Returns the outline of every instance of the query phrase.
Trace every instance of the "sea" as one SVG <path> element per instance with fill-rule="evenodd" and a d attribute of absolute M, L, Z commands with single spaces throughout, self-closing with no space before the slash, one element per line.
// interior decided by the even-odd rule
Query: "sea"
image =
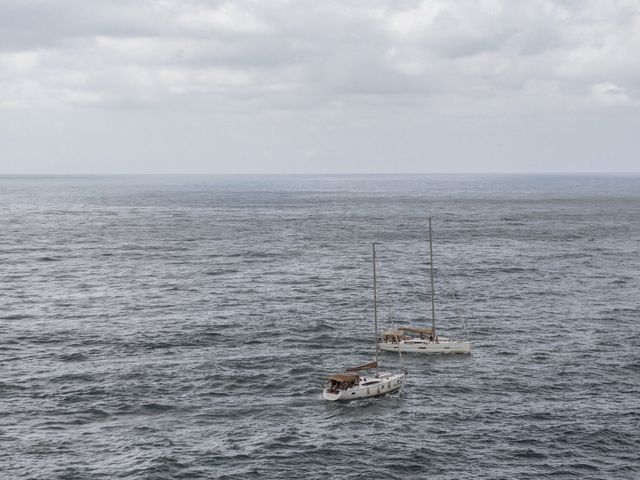
<path fill-rule="evenodd" d="M 571 479 L 640 479 L 640 175 L 590 175 L 126 176 L 0 176 L 0 477 L 4 479 Z M 428 218 L 432 218 L 436 324 L 439 335 L 472 340 L 472 354 L 432 356 L 380 352 L 381 371 L 409 371 L 406 386 L 398 394 L 347 403 L 327 402 L 321 397 L 326 376 L 375 357 L 372 263 L 372 243 L 379 257 L 378 328 L 431 325 Z"/>

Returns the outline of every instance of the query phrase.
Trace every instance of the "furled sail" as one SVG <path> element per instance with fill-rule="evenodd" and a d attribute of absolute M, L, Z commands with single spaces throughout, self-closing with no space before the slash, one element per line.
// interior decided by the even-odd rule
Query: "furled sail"
<path fill-rule="evenodd" d="M 378 363 L 379 362 L 375 361 L 366 364 L 354 367 L 348 368 L 344 371 L 350 372 L 353 372 L 363 370 L 373 369 L 378 367 Z"/>

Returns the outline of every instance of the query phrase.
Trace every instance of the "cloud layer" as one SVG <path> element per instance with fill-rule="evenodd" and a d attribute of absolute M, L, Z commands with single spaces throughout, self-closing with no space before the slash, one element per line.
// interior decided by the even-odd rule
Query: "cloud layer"
<path fill-rule="evenodd" d="M 537 0 L 531 2 L 446 0 L 345 2 L 339 1 L 144 1 L 48 2 L 22 1 L 0 3 L 0 106 L 39 107 L 57 105 L 141 106 L 221 97 L 239 102 L 266 101 L 265 107 L 287 108 L 323 105 L 331 98 L 409 96 L 436 103 L 439 107 L 474 112 L 476 108 L 503 109 L 606 107 L 637 104 L 640 73 L 640 7 L 638 1 L 556 2 Z"/>
<path fill-rule="evenodd" d="M 305 118 L 316 123 L 309 128 L 322 128 L 322 120 L 335 120 L 338 111 L 342 122 L 365 125 L 377 116 L 407 114 L 407 118 L 478 117 L 579 114 L 585 112 L 637 111 L 640 99 L 640 1 L 631 0 L 589 1 L 428 0 L 312 1 L 275 0 L 221 1 L 190 0 L 86 1 L 6 0 L 0 3 L 0 111 L 52 111 L 58 109 L 185 110 L 274 118 Z"/>

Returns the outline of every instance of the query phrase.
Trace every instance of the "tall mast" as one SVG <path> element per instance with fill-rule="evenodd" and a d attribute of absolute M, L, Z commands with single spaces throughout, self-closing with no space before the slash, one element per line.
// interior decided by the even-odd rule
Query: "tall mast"
<path fill-rule="evenodd" d="M 378 368 L 377 364 L 378 360 L 378 338 L 377 315 L 377 289 L 376 266 L 376 258 L 375 241 L 372 245 L 373 249 L 373 275 L 374 297 L 374 333 L 375 351 L 376 373 L 378 373 Z"/>
<path fill-rule="evenodd" d="M 434 281 L 433 259 L 432 238 L 432 220 L 429 216 L 429 243 L 430 265 L 431 301 L 432 319 L 432 332 L 434 339 L 436 338 L 435 321 L 435 304 Z"/>

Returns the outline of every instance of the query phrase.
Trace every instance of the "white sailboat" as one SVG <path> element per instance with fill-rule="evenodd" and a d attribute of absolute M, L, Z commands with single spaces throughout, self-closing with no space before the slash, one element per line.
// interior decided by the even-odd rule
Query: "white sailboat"
<path fill-rule="evenodd" d="M 379 364 L 378 359 L 379 341 L 377 319 L 377 296 L 376 273 L 376 251 L 373 243 L 373 275 L 374 297 L 374 327 L 375 361 L 359 366 L 346 369 L 344 373 L 329 375 L 323 391 L 323 398 L 330 401 L 347 401 L 384 395 L 398 390 L 404 385 L 407 375 L 406 369 L 399 373 L 382 372 L 378 371 Z M 360 375 L 360 371 L 373 371 L 367 375 Z"/>
<path fill-rule="evenodd" d="M 471 344 L 469 340 L 457 340 L 438 335 L 436 328 L 434 280 L 431 218 L 429 218 L 429 242 L 430 264 L 431 308 L 431 327 L 400 327 L 396 329 L 382 332 L 379 347 L 381 350 L 406 353 L 445 354 L 453 353 L 464 354 L 469 354 L 471 350 Z"/>

